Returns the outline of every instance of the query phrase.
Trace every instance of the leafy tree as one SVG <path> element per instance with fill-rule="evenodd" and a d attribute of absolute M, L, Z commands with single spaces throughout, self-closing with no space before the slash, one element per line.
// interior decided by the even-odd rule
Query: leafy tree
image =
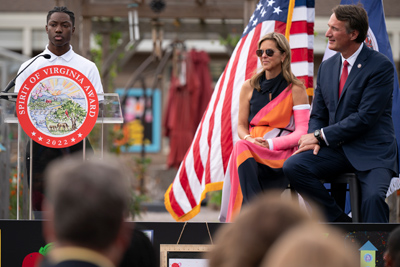
<path fill-rule="evenodd" d="M 71 100 L 69 100 L 61 106 L 56 112 L 55 114 L 56 118 L 61 120 L 64 121 L 70 120 L 71 122 L 71 129 L 76 131 L 77 127 L 77 123 L 82 123 L 86 115 L 86 110 L 82 108 L 79 104 Z"/>
<path fill-rule="evenodd" d="M 102 47 L 103 43 L 103 34 L 95 34 L 94 39 L 97 48 L 92 48 L 91 51 L 92 60 L 93 60 L 101 73 L 103 62 L 105 59 L 103 55 L 103 51 Z M 109 53 L 111 54 L 118 47 L 122 41 L 122 33 L 119 31 L 112 31 L 110 34 L 110 49 Z M 109 74 L 109 83 L 106 88 L 114 88 L 114 81 L 118 74 L 122 70 L 118 70 L 116 61 L 114 61 L 111 66 Z M 118 57 L 118 59 L 122 59 L 125 53 L 121 53 Z M 108 22 L 112 25 L 114 19 L 110 19 L 112 20 Z M 102 21 L 105 22 L 107 21 Z"/>

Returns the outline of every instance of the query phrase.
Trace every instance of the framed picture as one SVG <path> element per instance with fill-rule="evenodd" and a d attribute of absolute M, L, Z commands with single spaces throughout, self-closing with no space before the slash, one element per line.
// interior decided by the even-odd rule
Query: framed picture
<path fill-rule="evenodd" d="M 213 248 L 213 245 L 201 245 L 203 244 L 195 245 L 180 245 L 160 244 L 160 267 L 208 267 L 208 260 L 205 256 L 205 253 L 209 251 Z"/>
<path fill-rule="evenodd" d="M 144 95 L 144 90 L 139 88 L 132 88 L 125 91 L 122 87 L 115 90 L 120 95 L 124 119 L 124 125 L 115 127 L 124 127 L 121 129 L 114 129 L 114 132 L 121 131 L 124 137 L 112 141 L 120 146 L 122 152 L 136 153 L 142 151 L 142 145 L 144 145 L 145 152 L 156 153 L 160 151 L 161 147 L 161 91 L 158 89 L 146 89 Z"/>

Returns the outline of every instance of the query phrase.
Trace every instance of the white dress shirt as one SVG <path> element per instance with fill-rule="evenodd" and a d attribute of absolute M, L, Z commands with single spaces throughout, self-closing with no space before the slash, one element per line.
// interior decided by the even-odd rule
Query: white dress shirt
<path fill-rule="evenodd" d="M 25 80 L 33 73 L 39 69 L 47 66 L 54 65 L 60 65 L 67 66 L 73 68 L 77 70 L 87 77 L 91 82 L 95 89 L 97 94 L 102 94 L 104 93 L 99 72 L 96 65 L 91 61 L 77 54 L 73 50 L 71 45 L 70 50 L 66 53 L 60 56 L 57 56 L 48 50 L 47 45 L 46 48 L 41 54 L 48 54 L 52 57 L 50 59 L 46 59 L 43 57 L 39 58 L 34 62 L 23 72 L 17 77 L 14 92 L 19 92 L 20 89 Z M 32 58 L 22 64 L 18 72 L 19 73 L 34 59 Z M 103 99 L 103 97 L 99 97 L 99 101 Z"/>

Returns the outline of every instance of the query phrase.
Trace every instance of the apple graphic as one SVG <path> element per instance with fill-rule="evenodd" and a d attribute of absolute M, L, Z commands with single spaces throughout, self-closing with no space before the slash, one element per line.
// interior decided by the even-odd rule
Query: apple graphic
<path fill-rule="evenodd" d="M 48 252 L 51 248 L 52 247 L 52 243 L 50 243 L 45 246 L 40 248 L 39 251 L 40 252 L 34 252 L 27 255 L 24 259 L 22 263 L 22 267 L 34 267 L 38 266 L 38 262 L 39 264 L 43 258 Z"/>

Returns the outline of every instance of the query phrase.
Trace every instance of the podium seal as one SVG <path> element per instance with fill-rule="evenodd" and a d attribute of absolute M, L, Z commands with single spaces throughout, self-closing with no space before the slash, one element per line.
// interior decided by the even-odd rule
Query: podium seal
<path fill-rule="evenodd" d="M 91 131 L 95 125 L 98 114 L 98 100 L 96 91 L 92 84 L 87 77 L 75 69 L 65 66 L 55 65 L 42 68 L 31 74 L 23 83 L 19 91 L 16 104 L 16 110 L 19 122 L 25 133 L 34 141 L 46 147 L 59 148 L 65 148 L 76 144 L 83 140 Z"/>

